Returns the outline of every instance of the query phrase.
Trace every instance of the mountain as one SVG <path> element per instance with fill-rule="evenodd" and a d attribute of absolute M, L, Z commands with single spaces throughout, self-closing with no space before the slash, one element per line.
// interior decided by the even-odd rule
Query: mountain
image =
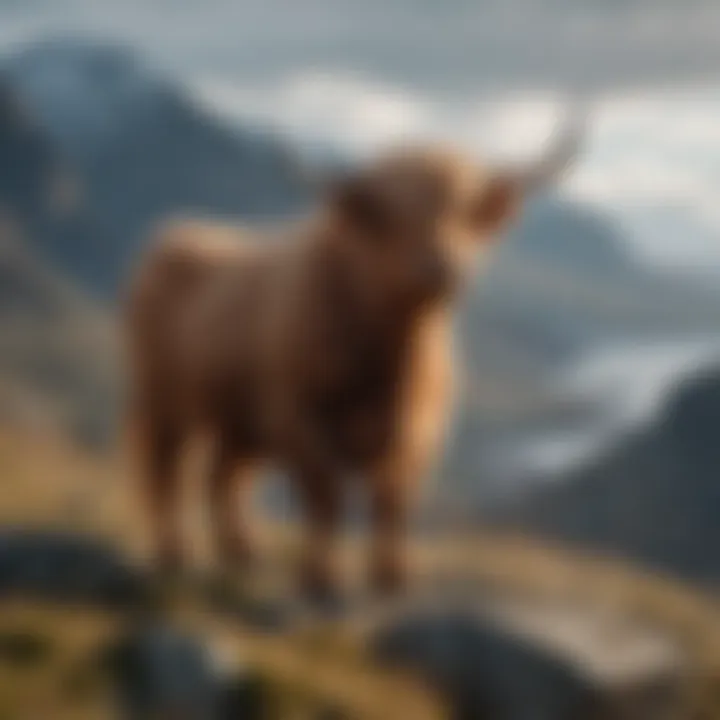
<path fill-rule="evenodd" d="M 87 440 L 93 440 L 106 432 L 115 396 L 113 341 L 109 322 L 86 296 L 27 240 L 32 238 L 40 243 L 47 239 L 48 227 L 62 228 L 64 215 L 71 197 L 72 177 L 62 157 L 8 85 L 0 83 L 0 421 L 7 424 L 54 431 L 65 431 Z"/>
<path fill-rule="evenodd" d="M 720 561 L 717 550 L 720 546 L 720 486 L 717 481 L 720 453 L 716 432 L 720 422 L 720 368 L 713 368 L 683 382 L 669 400 L 657 422 L 636 436 L 630 437 L 617 450 L 551 485 L 536 488 L 523 498 L 488 514 L 492 520 L 534 530 L 610 553 L 627 556 L 686 578 L 716 583 L 720 580 Z"/>
<path fill-rule="evenodd" d="M 598 278 L 636 275 L 639 269 L 627 252 L 621 229 L 602 212 L 579 204 L 571 205 L 555 197 L 547 196 L 532 205 L 520 220 L 508 243 L 500 251 L 500 263 L 516 261 L 520 259 L 553 266 L 557 269 L 575 273 L 590 274 Z"/>
<path fill-rule="evenodd" d="M 4 73 L 61 154 L 69 159 L 83 186 L 83 203 L 76 216 L 74 233 L 67 233 L 51 253 L 57 262 L 99 296 L 114 298 L 154 222 L 169 214 L 181 212 L 205 213 L 257 219 L 285 212 L 295 205 L 300 192 L 289 163 L 287 151 L 278 141 L 252 129 L 236 132 L 196 105 L 170 82 L 146 69 L 131 53 L 122 48 L 84 42 L 58 41 L 40 43 L 7 60 Z"/>
<path fill-rule="evenodd" d="M 69 166 L 33 113 L 22 101 L 6 76 L 0 74 L 0 202 L 6 208 L 12 208 L 15 219 L 41 233 L 43 225 L 51 219 L 56 222 L 71 205 L 73 180 Z"/>
<path fill-rule="evenodd" d="M 589 206 L 549 196 L 530 204 L 521 221 L 500 249 L 492 272 L 484 282 L 485 297 L 499 308 L 505 317 L 524 317 L 542 328 L 553 328 L 578 342 L 625 338 L 637 339 L 671 333 L 718 332 L 717 303 L 720 298 L 714 289 L 700 287 L 681 275 L 674 277 L 637 263 L 628 250 L 628 243 L 620 226 L 609 216 Z"/>

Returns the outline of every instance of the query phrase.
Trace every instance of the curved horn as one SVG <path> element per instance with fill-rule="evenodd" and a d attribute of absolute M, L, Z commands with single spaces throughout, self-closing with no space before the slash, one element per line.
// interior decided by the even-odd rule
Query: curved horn
<path fill-rule="evenodd" d="M 585 135 L 586 118 L 587 112 L 575 109 L 570 117 L 555 134 L 555 138 L 551 141 L 549 149 L 541 159 L 519 171 L 517 177 L 526 193 L 539 190 L 557 180 L 579 154 L 583 139 Z"/>

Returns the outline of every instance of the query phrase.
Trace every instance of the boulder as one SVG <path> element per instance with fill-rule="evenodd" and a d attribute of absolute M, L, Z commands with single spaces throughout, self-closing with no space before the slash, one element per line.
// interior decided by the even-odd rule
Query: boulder
<path fill-rule="evenodd" d="M 178 718 L 185 720 L 228 720 L 240 718 L 247 720 L 262 717 L 264 698 L 262 686 L 237 666 L 219 660 L 205 640 L 159 622 L 136 627 L 111 648 L 108 658 L 122 720 L 138 720 L 157 717 Z"/>
<path fill-rule="evenodd" d="M 680 699 L 680 677 L 675 650 L 660 638 L 646 635 L 637 628 L 616 629 L 605 619 L 563 608 L 503 603 L 472 609 L 428 608 L 401 615 L 379 626 L 372 640 L 373 652 L 379 659 L 414 671 L 444 695 L 456 720 L 658 720 L 675 717 Z"/>
<path fill-rule="evenodd" d="M 116 550 L 100 541 L 80 534 L 46 530 L 40 531 L 16 528 L 0 530 L 0 597 L 17 595 L 41 599 L 88 603 L 106 606 L 132 606 L 143 598 L 145 584 L 140 572 L 119 555 Z"/>

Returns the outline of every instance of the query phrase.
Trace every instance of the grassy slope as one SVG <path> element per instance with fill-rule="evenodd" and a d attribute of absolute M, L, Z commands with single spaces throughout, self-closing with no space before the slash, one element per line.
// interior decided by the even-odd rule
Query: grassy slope
<path fill-rule="evenodd" d="M 681 718 L 720 718 L 720 616 L 715 600 L 675 583 L 605 559 L 579 557 L 565 548 L 548 546 L 526 538 L 475 534 L 416 547 L 416 562 L 425 568 L 440 567 L 449 574 L 472 574 L 484 586 L 538 600 L 583 603 L 656 625 L 677 641 L 688 658 L 686 711 Z M 326 702 L 352 708 L 356 717 L 442 717 L 435 701 L 406 678 L 378 671 L 361 656 L 351 635 L 325 628 L 269 638 L 185 604 L 178 617 L 216 638 L 255 667 L 279 689 L 277 718 L 288 717 L 286 703 L 302 711 Z M 109 537 L 133 554 L 142 556 L 143 548 L 137 510 L 132 499 L 131 474 L 116 458 L 90 457 L 61 441 L 0 433 L 0 523 L 73 528 Z M 88 667 L 89 649 L 115 628 L 114 619 L 67 609 L 6 606 L 0 614 L 0 639 L 19 628 L 39 628 L 55 649 L 43 663 L 21 671 L 10 669 L 0 655 L 0 717 L 23 717 L 42 702 L 78 708 L 56 713 L 52 717 L 107 718 L 107 694 Z M 265 535 L 279 556 L 285 557 L 294 532 L 265 527 Z M 197 511 L 189 520 L 194 533 L 203 520 Z M 18 673 L 36 673 L 34 682 L 18 681 Z M 356 555 L 350 541 L 348 554 Z"/>

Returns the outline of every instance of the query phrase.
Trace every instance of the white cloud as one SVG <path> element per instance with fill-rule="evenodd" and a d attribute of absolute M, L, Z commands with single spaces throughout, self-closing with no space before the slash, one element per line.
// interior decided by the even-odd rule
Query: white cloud
<path fill-rule="evenodd" d="M 688 265 L 704 265 L 710 262 L 720 270 L 720 92 L 713 88 L 649 94 L 645 96 L 608 98 L 599 103 L 594 131 L 588 153 L 566 184 L 567 191 L 587 201 L 594 202 L 618 214 L 632 228 L 637 249 L 661 262 Z"/>
<path fill-rule="evenodd" d="M 258 123 L 282 133 L 301 143 L 321 141 L 351 155 L 369 154 L 398 141 L 431 139 L 455 142 L 473 152 L 517 156 L 527 152 L 533 153 L 548 135 L 557 113 L 557 108 L 552 96 L 541 94 L 526 94 L 493 102 L 451 103 L 447 106 L 385 84 L 369 81 L 354 75 L 309 71 L 294 75 L 279 84 L 255 88 L 239 87 L 233 82 L 204 77 L 190 84 L 202 100 L 230 118 Z"/>
<path fill-rule="evenodd" d="M 278 86 L 261 89 L 239 89 L 230 83 L 214 80 L 197 82 L 195 86 L 202 99 L 229 116 L 245 121 L 249 120 L 272 128 L 300 142 L 330 144 L 352 154 L 364 154 L 406 137 L 422 133 L 431 124 L 430 107 L 419 99 L 396 92 L 380 84 L 365 83 L 353 77 L 341 77 L 331 74 L 311 72 L 293 77 Z"/>

